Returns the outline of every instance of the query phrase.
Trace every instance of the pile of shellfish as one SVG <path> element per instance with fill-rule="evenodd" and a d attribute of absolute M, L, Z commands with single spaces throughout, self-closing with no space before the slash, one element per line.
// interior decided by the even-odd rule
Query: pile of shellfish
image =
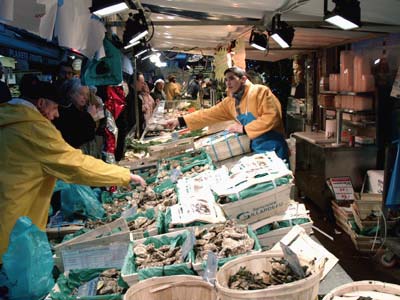
<path fill-rule="evenodd" d="M 133 197 L 140 211 L 144 211 L 149 208 L 158 208 L 158 210 L 165 211 L 167 207 L 177 204 L 177 196 L 175 190 L 172 188 L 166 190 L 159 194 L 156 194 L 152 188 L 149 186 L 144 189 L 140 187 L 137 188 L 137 193 L 134 194 Z"/>
<path fill-rule="evenodd" d="M 228 283 L 229 288 L 233 289 L 244 290 L 252 290 L 263 289 L 267 288 L 272 285 L 277 285 L 281 284 L 290 283 L 302 279 L 294 273 L 286 259 L 282 258 L 279 259 L 271 258 L 271 272 L 264 271 L 260 274 L 259 272 L 255 274 L 246 269 L 246 267 L 240 267 L 239 271 L 235 274 L 230 277 Z M 302 266 L 306 278 L 311 275 L 311 269 L 307 266 Z"/>
<path fill-rule="evenodd" d="M 151 243 L 147 245 L 141 244 L 136 245 L 133 250 L 135 257 L 135 261 L 138 269 L 153 267 L 160 267 L 168 265 L 183 263 L 181 246 L 175 247 L 168 245 L 164 245 L 158 248 L 155 247 L 154 244 Z"/>
<path fill-rule="evenodd" d="M 156 227 L 156 220 L 155 218 L 151 219 L 146 217 L 139 217 L 134 220 L 130 222 L 128 222 L 128 226 L 131 232 L 132 231 L 139 230 L 139 229 L 144 230 L 148 230 Z"/>
<path fill-rule="evenodd" d="M 194 247 L 196 254 L 196 261 L 203 261 L 207 259 L 208 251 L 211 251 L 215 253 L 219 259 L 246 253 L 253 249 L 255 241 L 247 234 L 247 226 L 243 225 L 238 225 L 231 221 L 229 221 L 224 224 L 218 224 L 208 228 L 200 227 L 195 229 L 196 242 Z"/>

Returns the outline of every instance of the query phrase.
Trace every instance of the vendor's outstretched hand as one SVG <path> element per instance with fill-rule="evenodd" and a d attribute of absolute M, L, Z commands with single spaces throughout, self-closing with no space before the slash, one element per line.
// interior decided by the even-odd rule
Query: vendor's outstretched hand
<path fill-rule="evenodd" d="M 169 129 L 174 129 L 179 126 L 179 122 L 178 119 L 169 119 L 168 121 L 167 119 L 165 126 Z"/>
<path fill-rule="evenodd" d="M 136 183 L 134 184 L 139 184 L 143 187 L 147 186 L 145 181 L 141 176 L 133 174 L 131 174 L 131 182 Z"/>
<path fill-rule="evenodd" d="M 243 133 L 243 125 L 239 123 L 235 123 L 235 124 L 229 126 L 227 129 L 229 132 L 239 133 Z"/>

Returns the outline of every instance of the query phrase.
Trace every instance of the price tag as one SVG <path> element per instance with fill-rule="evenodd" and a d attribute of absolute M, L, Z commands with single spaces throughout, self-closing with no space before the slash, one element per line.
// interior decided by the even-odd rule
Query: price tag
<path fill-rule="evenodd" d="M 333 191 L 335 195 L 336 200 L 340 201 L 343 200 L 354 200 L 354 191 L 350 177 L 338 177 L 334 178 L 330 178 L 329 180 L 332 186 Z"/>
<path fill-rule="evenodd" d="M 283 251 L 285 259 L 288 261 L 290 267 L 295 274 L 301 278 L 304 278 L 305 276 L 304 272 L 301 266 L 298 258 L 296 254 L 287 246 L 281 242 L 280 241 L 280 245 Z"/>
<path fill-rule="evenodd" d="M 193 231 L 189 230 L 189 233 L 183 245 L 182 246 L 182 259 L 185 260 L 190 251 L 193 249 L 196 239 L 194 234 Z"/>
<path fill-rule="evenodd" d="M 97 285 L 99 280 L 99 278 L 97 277 L 93 279 L 80 286 L 78 289 L 77 296 L 79 297 L 92 296 L 96 296 L 97 289 Z"/>
<path fill-rule="evenodd" d="M 207 260 L 205 270 L 203 275 L 203 279 L 208 282 L 212 284 L 214 284 L 216 276 L 218 265 L 218 260 L 216 254 L 211 251 L 209 251 L 207 255 Z"/>

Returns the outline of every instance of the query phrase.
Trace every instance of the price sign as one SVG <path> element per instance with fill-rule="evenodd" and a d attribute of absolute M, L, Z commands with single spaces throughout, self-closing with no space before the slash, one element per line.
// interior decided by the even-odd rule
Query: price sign
<path fill-rule="evenodd" d="M 334 190 L 335 197 L 337 201 L 346 200 L 354 200 L 354 191 L 350 177 L 338 177 L 334 178 L 330 178 L 329 180 L 332 186 L 333 192 Z"/>

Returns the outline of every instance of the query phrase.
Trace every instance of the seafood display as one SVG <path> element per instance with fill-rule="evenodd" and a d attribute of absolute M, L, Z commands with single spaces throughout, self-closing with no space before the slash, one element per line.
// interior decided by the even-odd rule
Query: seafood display
<path fill-rule="evenodd" d="M 104 271 L 99 275 L 97 283 L 96 291 L 96 295 L 100 296 L 101 295 L 121 294 L 126 291 L 125 290 L 124 288 L 118 285 L 118 280 L 120 276 L 120 272 L 116 269 L 109 269 Z M 79 288 L 75 288 L 72 292 L 72 295 L 78 295 Z"/>
<path fill-rule="evenodd" d="M 118 198 L 114 197 L 112 202 L 107 203 L 103 203 L 103 207 L 106 213 L 106 215 L 112 215 L 123 212 L 129 205 L 130 204 L 134 204 L 133 199 L 131 196 L 127 195 L 127 196 L 120 198 Z"/>
<path fill-rule="evenodd" d="M 196 261 L 203 261 L 207 259 L 208 250 L 215 253 L 219 259 L 246 253 L 253 249 L 255 241 L 247 234 L 247 226 L 239 225 L 236 224 L 231 221 L 229 221 L 224 224 L 218 224 L 208 228 L 196 228 L 195 234 L 196 238 L 196 242 L 194 247 L 196 254 Z"/>
<path fill-rule="evenodd" d="M 152 188 L 149 186 L 145 188 L 139 187 L 137 189 L 137 193 L 133 194 L 133 198 L 137 205 L 140 210 L 145 210 L 149 208 L 157 208 L 162 211 L 165 211 L 167 207 L 171 206 L 177 203 L 177 196 L 175 192 L 174 188 L 168 189 L 157 195 Z"/>
<path fill-rule="evenodd" d="M 286 259 L 282 258 L 278 259 L 271 258 L 271 272 L 264 271 L 260 274 L 259 272 L 255 274 L 246 269 L 246 267 L 240 267 L 239 271 L 235 275 L 230 276 L 228 284 L 229 288 L 233 289 L 242 290 L 255 290 L 268 288 L 269 286 L 283 284 L 293 282 L 302 279 L 294 273 Z M 311 270 L 306 266 L 302 266 L 306 278 L 311 275 Z"/>
<path fill-rule="evenodd" d="M 152 228 L 156 228 L 156 220 L 154 217 L 153 219 L 145 217 L 139 217 L 134 220 L 130 222 L 128 222 L 128 226 L 131 232 L 132 231 L 141 229 L 144 230 L 148 230 Z"/>
<path fill-rule="evenodd" d="M 124 289 L 118 285 L 118 278 L 120 277 L 120 273 L 121 272 L 116 269 L 111 269 L 103 271 L 100 275 L 98 283 L 97 284 L 97 295 L 101 295 L 114 294 L 122 293 Z"/>
<path fill-rule="evenodd" d="M 135 260 L 138 270 L 140 269 L 152 267 L 160 267 L 168 265 L 183 263 L 182 255 L 182 251 L 181 246 L 173 247 L 169 245 L 164 245 L 158 248 L 155 247 L 154 244 L 151 243 L 147 245 L 141 244 L 136 245 L 133 250 L 135 256 Z"/>

